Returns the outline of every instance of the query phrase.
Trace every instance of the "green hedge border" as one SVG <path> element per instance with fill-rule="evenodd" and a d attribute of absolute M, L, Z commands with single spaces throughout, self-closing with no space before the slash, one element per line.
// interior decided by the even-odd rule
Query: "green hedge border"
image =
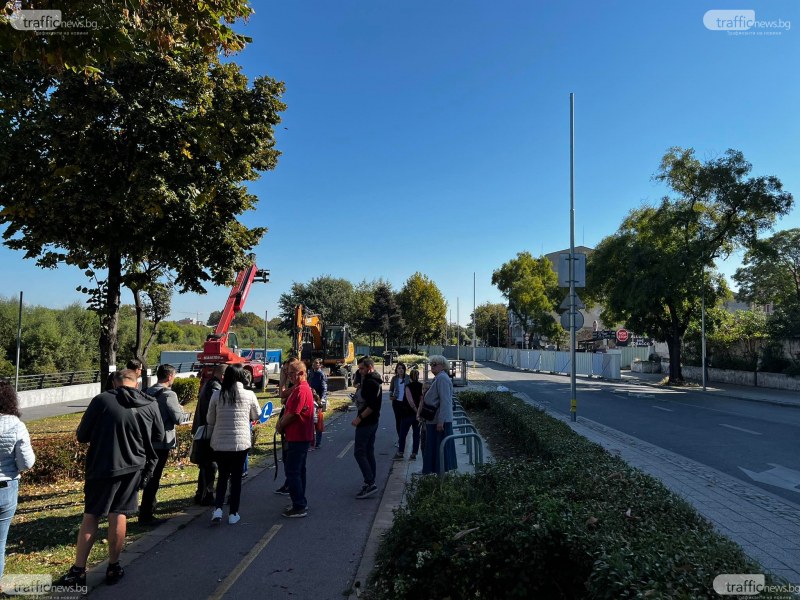
<path fill-rule="evenodd" d="M 484 465 L 473 475 L 453 475 L 440 482 L 435 476 L 416 477 L 409 487 L 406 506 L 398 509 L 377 556 L 370 586 L 376 598 L 606 598 L 719 598 L 711 584 L 717 574 L 764 572 L 734 543 L 721 535 L 687 503 L 659 482 L 572 431 L 565 423 L 553 418 L 508 393 L 464 391 L 458 396 L 467 410 L 482 410 L 504 431 L 519 458 Z"/>

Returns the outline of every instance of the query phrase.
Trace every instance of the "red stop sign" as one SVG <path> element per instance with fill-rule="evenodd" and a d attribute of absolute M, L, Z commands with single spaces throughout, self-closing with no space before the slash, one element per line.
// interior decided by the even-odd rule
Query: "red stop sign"
<path fill-rule="evenodd" d="M 617 330 L 616 334 L 616 338 L 618 342 L 623 343 L 627 342 L 629 338 L 629 333 L 625 328 Z"/>

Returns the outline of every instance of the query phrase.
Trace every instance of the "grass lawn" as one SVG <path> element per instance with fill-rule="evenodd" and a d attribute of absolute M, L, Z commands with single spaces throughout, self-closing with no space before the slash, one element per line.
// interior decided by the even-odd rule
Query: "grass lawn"
<path fill-rule="evenodd" d="M 76 538 L 82 520 L 83 508 L 83 481 L 65 480 L 52 483 L 28 483 L 22 474 L 18 506 L 7 540 L 5 573 L 50 574 L 57 578 L 73 564 Z M 157 514 L 162 517 L 174 516 L 193 504 L 198 468 L 188 460 L 188 447 L 181 446 L 171 457 L 164 471 L 159 488 Z M 275 406 L 275 417 L 257 428 L 256 444 L 250 455 L 250 464 L 256 466 L 272 460 L 274 430 L 280 403 L 274 391 L 256 393 L 262 406 L 269 399 Z M 36 451 L 36 436 L 56 433 L 73 434 L 83 414 L 75 413 L 27 423 Z M 89 559 L 89 566 L 107 559 L 107 522 L 103 520 Z M 138 517 L 128 519 L 127 541 L 132 541 L 151 529 L 138 525 Z M 348 405 L 351 401 L 345 396 L 329 396 L 327 415 Z M 185 412 L 193 412 L 196 401 L 183 406 Z"/>

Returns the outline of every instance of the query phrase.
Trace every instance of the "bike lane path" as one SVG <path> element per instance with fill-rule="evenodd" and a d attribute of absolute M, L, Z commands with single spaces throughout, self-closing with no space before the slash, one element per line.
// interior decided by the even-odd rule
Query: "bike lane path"
<path fill-rule="evenodd" d="M 121 559 L 127 575 L 112 588 L 101 584 L 90 593 L 92 598 L 120 599 L 150 597 L 177 599 L 190 598 L 291 598 L 340 599 L 350 590 L 383 493 L 395 450 L 394 418 L 385 393 L 375 448 L 378 493 L 367 499 L 359 500 L 355 497 L 363 482 L 353 455 L 353 409 L 337 415 L 327 423 L 322 448 L 309 454 L 307 468 L 308 517 L 301 519 L 286 519 L 280 513 L 290 501 L 289 497 L 272 493 L 284 482 L 282 467 L 276 482 L 272 466 L 251 471 L 242 491 L 241 522 L 228 526 L 226 506 L 222 524 L 210 525 L 211 510 L 205 507 L 190 508 L 185 516 L 172 519 L 125 549 Z M 106 568 L 104 563 L 93 569 L 89 576 L 89 585 L 101 583 Z"/>

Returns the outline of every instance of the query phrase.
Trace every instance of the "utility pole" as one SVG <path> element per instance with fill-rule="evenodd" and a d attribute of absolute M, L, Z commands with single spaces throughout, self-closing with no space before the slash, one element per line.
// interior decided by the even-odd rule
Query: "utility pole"
<path fill-rule="evenodd" d="M 264 372 L 262 380 L 262 392 L 266 391 L 268 378 L 268 312 L 269 311 L 265 310 L 265 316 L 264 339 Z"/>
<path fill-rule="evenodd" d="M 472 350 L 472 367 L 476 368 L 476 333 L 477 328 L 476 313 L 476 274 L 474 271 L 473 276 L 473 317 L 472 321 L 473 327 Z"/>
<path fill-rule="evenodd" d="M 16 356 L 15 379 L 15 391 L 19 391 L 19 377 L 20 365 L 21 343 L 22 320 L 23 308 L 23 292 L 20 291 L 19 309 L 18 328 Z"/>
<path fill-rule="evenodd" d="M 457 296 L 457 324 L 456 322 L 457 330 L 457 360 L 460 360 L 460 312 L 459 299 Z"/>
<path fill-rule="evenodd" d="M 569 257 L 570 301 L 570 340 L 571 344 L 570 353 L 571 358 L 570 379 L 570 395 L 571 401 L 570 405 L 571 421 L 577 422 L 576 369 L 576 329 L 575 316 L 577 309 L 576 304 L 575 279 L 574 222 L 575 218 L 574 199 L 574 93 L 570 93 L 570 253 Z"/>

